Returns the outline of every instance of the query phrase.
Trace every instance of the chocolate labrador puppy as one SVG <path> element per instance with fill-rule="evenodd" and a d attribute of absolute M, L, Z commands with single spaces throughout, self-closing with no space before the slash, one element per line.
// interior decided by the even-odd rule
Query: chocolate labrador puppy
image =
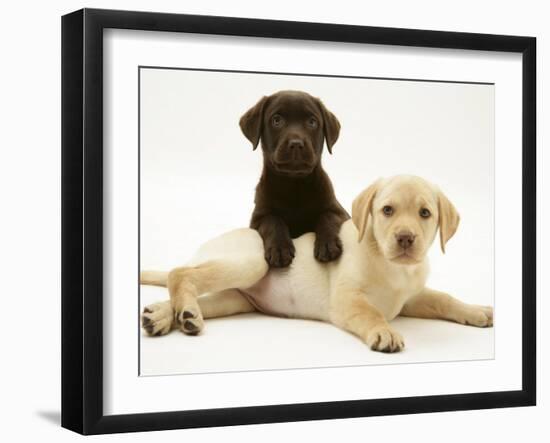
<path fill-rule="evenodd" d="M 325 140 L 330 154 L 339 135 L 340 125 L 337 119 L 319 99 L 300 91 L 282 91 L 261 98 L 258 103 L 244 114 L 240 120 L 240 126 L 244 134 L 251 142 L 255 151 L 260 141 L 264 157 L 263 170 L 255 193 L 255 206 L 249 226 L 258 231 L 263 240 L 266 260 L 271 267 L 288 267 L 293 260 L 295 249 L 291 240 L 307 232 L 315 232 L 314 257 L 324 263 L 337 259 L 342 253 L 342 244 L 338 235 L 341 224 L 350 217 L 336 199 L 331 182 L 321 164 L 321 157 Z"/>

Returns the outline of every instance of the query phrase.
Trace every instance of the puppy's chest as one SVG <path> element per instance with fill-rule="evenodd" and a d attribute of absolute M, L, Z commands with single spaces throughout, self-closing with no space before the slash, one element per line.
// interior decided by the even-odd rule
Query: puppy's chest
<path fill-rule="evenodd" d="M 281 202 L 276 202 L 272 207 L 272 213 L 282 218 L 289 228 L 292 239 L 295 238 L 307 232 L 313 232 L 319 220 L 322 210 L 321 206 L 313 202 L 307 201 L 302 202 L 293 202 L 285 205 Z"/>
<path fill-rule="evenodd" d="M 391 320 L 398 315 L 407 301 L 412 297 L 420 292 L 424 286 L 425 280 L 425 272 L 421 269 L 410 271 L 404 270 L 400 272 L 391 273 L 382 279 L 373 279 L 372 283 L 368 285 L 365 291 L 371 304 L 372 304 L 384 315 L 387 320 Z"/>

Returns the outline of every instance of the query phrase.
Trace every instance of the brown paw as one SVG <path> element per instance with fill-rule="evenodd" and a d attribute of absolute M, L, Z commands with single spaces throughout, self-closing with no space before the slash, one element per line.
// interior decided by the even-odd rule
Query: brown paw
<path fill-rule="evenodd" d="M 270 267 L 281 268 L 288 267 L 291 263 L 295 255 L 295 248 L 291 240 L 280 244 L 266 245 L 265 250 L 265 258 Z"/>
<path fill-rule="evenodd" d="M 327 262 L 332 261 L 337 259 L 341 256 L 343 249 L 342 243 L 339 237 L 335 237 L 329 239 L 317 238 L 315 242 L 314 249 L 314 255 L 317 260 L 321 262 Z"/>
<path fill-rule="evenodd" d="M 404 347 L 404 341 L 402 336 L 387 325 L 375 327 L 369 331 L 365 341 L 370 348 L 375 351 L 390 353 L 401 351 Z"/>

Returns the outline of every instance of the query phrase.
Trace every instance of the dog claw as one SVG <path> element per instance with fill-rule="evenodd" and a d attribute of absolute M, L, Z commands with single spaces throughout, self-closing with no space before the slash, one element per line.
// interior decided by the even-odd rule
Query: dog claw
<path fill-rule="evenodd" d="M 291 264 L 295 255 L 295 250 L 294 246 L 291 242 L 290 244 L 283 246 L 275 246 L 266 248 L 265 258 L 270 267 L 278 268 L 282 268 L 287 267 Z"/>
<path fill-rule="evenodd" d="M 199 327 L 192 322 L 188 320 L 186 320 L 183 324 L 183 328 L 185 333 L 189 335 L 197 335 L 200 331 Z"/>
<path fill-rule="evenodd" d="M 399 333 L 386 326 L 377 327 L 368 334 L 366 341 L 371 350 L 387 353 L 400 352 L 404 347 L 403 339 Z"/>
<path fill-rule="evenodd" d="M 188 335 L 197 335 L 201 332 L 204 327 L 203 319 L 201 313 L 193 307 L 185 307 L 180 311 L 174 313 L 175 317 L 175 321 L 181 331 Z"/>
<path fill-rule="evenodd" d="M 188 320 L 186 321 L 185 321 L 183 325 L 185 329 L 192 332 L 198 329 L 196 325 L 190 321 Z"/>
<path fill-rule="evenodd" d="M 171 308 L 167 308 L 161 304 L 154 304 L 144 308 L 141 317 L 141 325 L 145 332 L 150 336 L 157 336 L 164 335 L 170 332 L 172 323 L 172 312 Z"/>
<path fill-rule="evenodd" d="M 337 259 L 341 256 L 343 248 L 341 241 L 337 236 L 336 238 L 328 240 L 319 240 L 315 242 L 314 249 L 314 255 L 317 260 L 321 262 L 329 262 Z"/>

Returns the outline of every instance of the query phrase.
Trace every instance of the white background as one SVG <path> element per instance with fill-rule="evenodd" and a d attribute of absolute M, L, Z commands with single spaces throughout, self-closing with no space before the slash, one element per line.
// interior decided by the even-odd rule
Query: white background
<path fill-rule="evenodd" d="M 438 184 L 456 206 L 461 214 L 461 226 L 443 256 L 437 239 L 430 252 L 432 273 L 427 285 L 451 293 L 467 302 L 494 306 L 494 86 L 474 84 L 217 72 L 144 68 L 141 75 L 141 269 L 169 269 L 184 264 L 203 242 L 231 229 L 247 226 L 253 206 L 254 189 L 261 171 L 261 148 L 254 152 L 238 126 L 239 117 L 262 96 L 284 89 L 304 90 L 320 98 L 342 123 L 341 135 L 330 156 L 326 150 L 322 162 L 331 177 L 338 199 L 350 211 L 353 198 L 378 177 L 402 173 L 419 175 Z M 258 315 L 249 315 L 209 321 L 203 334 L 195 338 L 184 337 L 178 330 L 160 339 L 144 335 L 141 341 L 141 375 L 149 375 L 285 368 L 297 368 L 413 362 L 488 359 L 494 356 L 493 330 L 458 327 L 448 322 L 398 319 L 395 325 L 405 336 L 406 350 L 396 355 L 368 352 L 358 340 L 332 327 L 310 322 L 283 321 Z M 168 298 L 166 290 L 142 286 L 142 305 Z M 138 153 L 126 137 L 121 137 L 125 142 L 107 149 L 123 153 L 124 158 Z M 111 208 L 127 207 L 117 200 L 115 191 Z M 453 77 L 460 81 L 464 74 L 455 70 Z M 121 327 L 117 314 L 113 331 Z M 136 200 L 124 192 L 123 201 Z M 146 51 L 141 49 L 142 60 L 147 61 Z M 123 162 L 124 170 L 135 163 Z M 505 56 L 498 66 L 509 62 Z M 110 58 L 116 60 L 119 49 Z"/>
<path fill-rule="evenodd" d="M 172 393 L 184 391 L 190 409 L 321 401 L 519 389 L 521 380 L 519 335 L 520 309 L 521 278 L 515 270 L 521 267 L 521 212 L 509 212 L 509 201 L 521 201 L 521 100 L 521 66 L 518 55 L 473 53 L 466 51 L 384 48 L 359 45 L 298 42 L 284 46 L 284 57 L 280 57 L 281 43 L 269 40 L 183 35 L 116 30 L 106 33 L 104 49 L 104 149 L 105 212 L 104 217 L 105 248 L 104 267 L 104 412 L 110 414 L 182 409 L 182 399 Z M 313 371 L 237 372 L 184 377 L 136 377 L 137 349 L 134 345 L 136 328 L 137 194 L 135 185 L 137 132 L 136 68 L 139 64 L 162 65 L 170 64 L 249 70 L 320 72 L 343 74 L 414 78 L 428 74 L 433 78 L 494 81 L 499 89 L 495 118 L 495 135 L 499 148 L 495 161 L 497 183 L 495 236 L 497 244 L 507 246 L 496 262 L 496 293 L 511 295 L 499 298 L 497 359 L 456 363 L 379 366 L 334 367 L 340 364 L 388 363 L 388 358 L 365 350 L 361 354 L 345 340 L 350 337 L 324 325 L 342 343 L 327 344 L 345 354 L 331 359 L 311 345 L 312 340 L 295 339 L 308 349 L 299 366 L 331 366 Z M 385 131 L 369 135 L 375 148 L 390 143 L 413 145 L 419 159 L 405 151 L 400 158 L 409 158 L 410 167 L 425 174 L 441 174 L 443 170 L 464 184 L 475 169 L 449 172 L 451 167 L 480 161 L 477 187 L 483 189 L 491 170 L 483 167 L 491 145 L 490 95 L 476 104 L 481 110 L 468 106 L 473 94 L 442 87 L 436 94 L 425 87 L 409 90 L 403 82 L 391 95 L 380 86 L 369 89 L 369 99 L 379 98 L 381 110 L 408 95 L 409 103 L 401 103 L 398 110 L 375 118 L 384 120 Z M 463 360 L 489 353 L 492 330 L 470 330 L 446 323 L 418 321 L 418 325 L 398 326 L 407 336 L 412 350 L 390 356 L 397 362 L 433 359 L 449 346 L 449 359 Z M 189 189 L 181 189 L 182 175 L 171 176 L 172 200 L 187 197 L 182 205 L 173 205 L 171 219 L 156 221 L 157 215 L 166 213 L 168 203 L 156 203 L 149 216 L 154 218 L 156 227 L 148 230 L 152 235 L 166 229 L 177 233 L 163 246 L 161 257 L 186 251 L 188 246 L 177 231 L 182 212 L 194 212 L 199 204 L 206 213 L 202 192 L 189 195 Z M 173 335 L 173 348 L 184 361 L 220 353 L 220 336 L 211 330 L 192 342 Z M 164 144 L 176 133 L 180 142 L 173 143 L 170 149 L 182 154 L 183 134 L 168 124 L 178 113 L 154 120 L 163 128 L 163 135 L 151 135 L 152 124 L 144 132 L 147 143 Z M 224 319 L 225 346 L 232 329 L 241 332 L 234 337 L 233 346 L 244 344 L 236 353 L 258 353 L 255 342 L 245 345 L 239 319 Z M 288 360 L 275 363 L 259 359 L 261 367 L 287 367 L 296 361 L 290 353 L 304 351 L 296 347 L 276 351 Z M 464 198 L 466 208 L 487 210 L 482 191 L 474 188 Z M 454 268 L 458 270 L 473 253 L 487 252 L 487 239 L 467 248 Z M 474 282 L 481 280 L 474 270 L 467 269 L 473 276 L 460 291 L 471 297 L 484 297 Z M 422 95 L 425 120 L 401 117 Z M 377 173 L 400 166 L 375 155 L 370 168 Z M 367 167 L 358 167 L 359 161 L 341 168 L 358 181 L 365 178 Z M 254 337 L 267 330 L 266 342 L 275 332 L 267 320 L 249 330 Z M 351 142 L 365 143 L 364 129 L 350 124 Z M 202 164 L 203 170 L 186 187 L 195 188 L 197 180 L 212 171 L 212 164 Z M 445 262 L 448 277 L 438 284 L 446 288 L 458 279 Z M 164 101 L 163 107 L 182 108 L 176 97 Z M 470 352 L 465 344 L 484 338 L 486 342 Z M 203 372 L 212 362 L 200 361 L 190 370 Z M 323 339 L 311 324 L 298 329 Z M 181 223 L 194 230 L 194 221 L 211 226 L 199 217 Z M 475 220 L 465 232 L 475 239 L 478 235 Z M 233 359 L 233 370 L 251 365 L 247 362 Z M 440 335 L 442 342 L 427 341 L 421 335 Z M 161 201 L 168 191 L 159 188 L 152 195 Z M 430 113 L 430 103 L 451 119 Z M 438 150 L 450 145 L 456 149 L 443 156 Z M 168 171 L 176 171 L 180 161 L 173 160 Z M 159 164 L 156 150 L 150 150 L 145 158 L 154 157 Z M 216 396 L 202 395 L 205 384 Z M 448 103 L 453 91 L 464 99 L 453 97 L 456 105 Z M 161 349 L 151 339 L 148 351 Z M 445 128 L 434 131 L 430 119 Z M 393 126 L 397 127 L 408 134 L 394 135 Z M 483 221 L 480 238 L 491 222 Z M 280 335 L 294 336 L 295 330 L 288 329 Z M 199 147 L 211 149 L 204 137 Z M 223 197 L 231 203 L 236 196 L 228 194 Z M 442 266 L 433 276 L 445 276 Z M 444 161 L 459 157 L 450 167 Z M 357 186 L 355 182 L 342 179 L 342 183 Z M 480 262 L 490 266 L 490 256 Z M 479 119 L 477 127 L 467 119 Z M 482 192 L 478 200 L 469 194 Z M 212 176 L 214 186 L 221 178 Z M 216 118 L 225 121 L 225 112 Z M 147 208 L 153 199 L 145 198 Z M 168 360 L 166 367 L 177 366 Z M 343 381 L 335 385 L 335 376 Z M 292 387 L 282 392 L 280 386 Z M 465 334 L 478 333 L 482 338 Z M 455 132 L 466 132 L 459 138 Z M 165 361 L 166 355 L 155 355 Z M 296 329 L 300 324 L 289 322 Z M 174 85 L 173 92 L 182 90 Z"/>
<path fill-rule="evenodd" d="M 2 268 L 7 284 L 3 289 L 7 311 L 2 338 L 3 358 L 1 371 L 3 433 L 16 441 L 37 437 L 46 440 L 69 441 L 80 437 L 57 427 L 59 411 L 60 305 L 59 245 L 60 193 L 59 115 L 60 111 L 60 15 L 82 6 L 79 2 L 58 2 L 46 4 L 30 2 L 10 5 L 3 13 L 11 19 L 2 28 L 2 46 L 5 64 L 1 73 L 4 161 L 0 163 L 3 205 L 6 215 L 2 220 Z M 153 9 L 165 11 L 348 23 L 370 25 L 513 34 L 536 35 L 539 39 L 539 80 L 548 69 L 548 32 L 542 2 L 524 2 L 519 10 L 516 2 L 510 7 L 498 2 L 464 2 L 451 6 L 437 2 L 352 4 L 342 1 L 337 6 L 311 3 L 280 2 L 268 5 L 250 2 L 204 2 L 182 6 L 175 3 L 158 1 Z M 250 441 L 278 441 L 282 439 L 315 438 L 320 441 L 332 441 L 343 433 L 361 438 L 385 438 L 389 441 L 422 437 L 426 441 L 463 441 L 467 439 L 510 439 L 547 434 L 544 418 L 548 415 L 548 383 L 540 382 L 538 408 L 479 411 L 287 424 L 251 426 L 236 428 L 164 432 L 155 434 L 154 439 L 179 442 L 182 438 L 199 438 L 203 441 L 229 440 Z M 149 10 L 153 7 L 147 2 L 112 1 L 108 2 L 88 2 L 86 6 Z M 550 103 L 547 90 L 539 89 L 539 149 L 542 148 L 545 116 L 541 108 Z M 152 439 L 152 434 L 99 437 L 101 439 Z M 539 372 L 546 368 L 548 355 L 539 345 Z M 539 344 L 550 334 L 547 325 L 540 324 Z M 548 235 L 541 231 L 542 242 L 548 247 Z M 541 299 L 538 312 L 543 312 L 547 304 Z M 544 160 L 539 157 L 539 168 Z"/>

